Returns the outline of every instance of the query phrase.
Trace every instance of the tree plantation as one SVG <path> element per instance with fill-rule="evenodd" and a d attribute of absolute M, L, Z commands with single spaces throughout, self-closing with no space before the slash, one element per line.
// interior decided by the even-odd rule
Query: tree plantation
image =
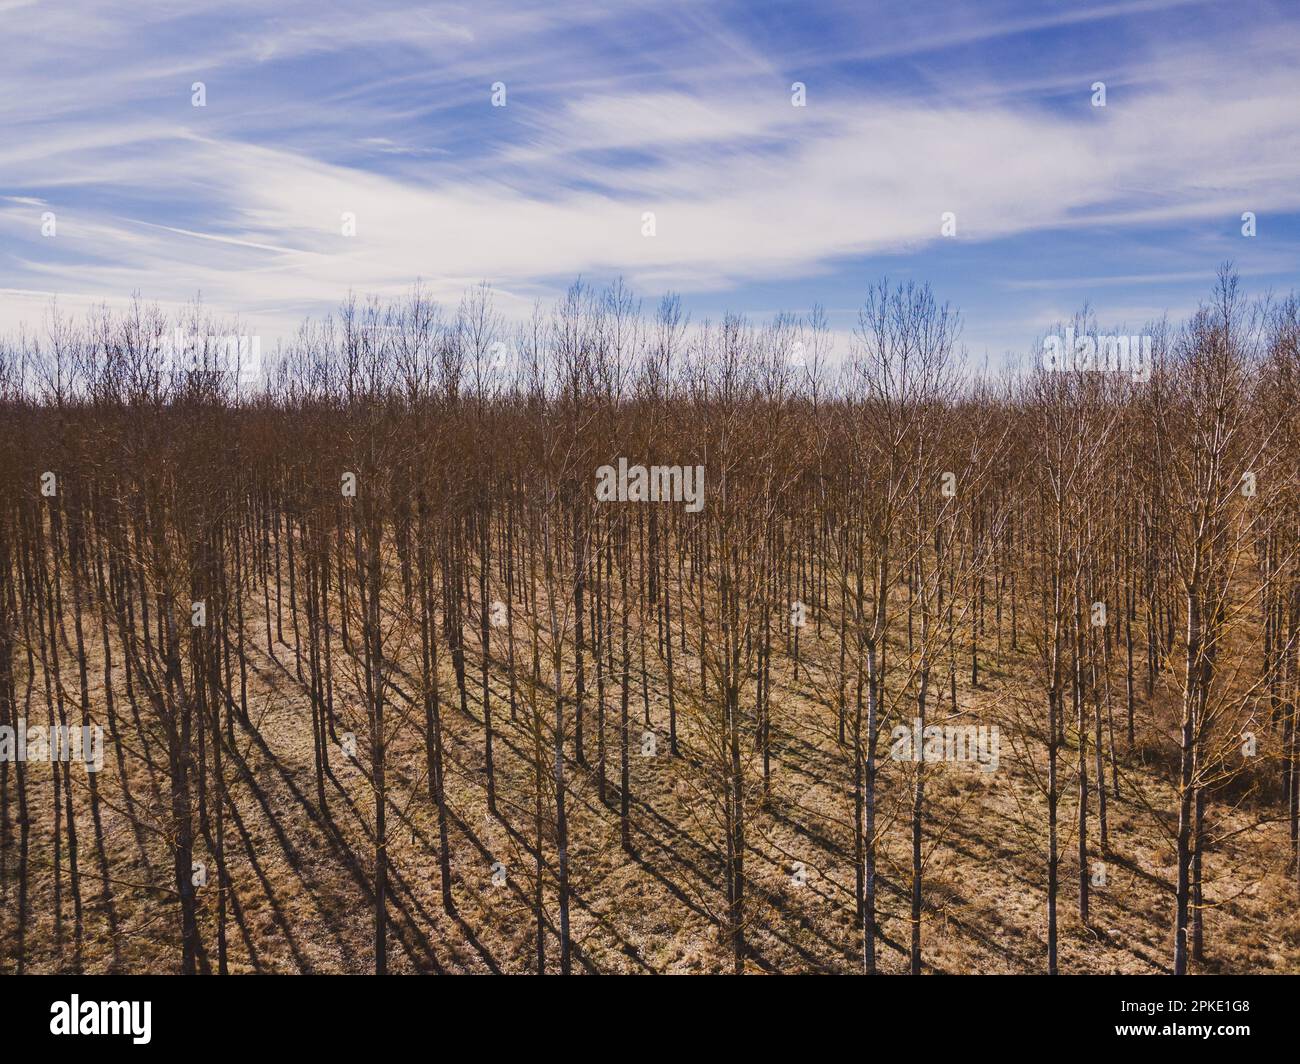
<path fill-rule="evenodd" d="M 1080 314 L 1006 373 L 976 373 L 955 311 L 920 283 L 866 288 L 852 336 L 834 336 L 824 314 L 691 322 L 673 296 L 646 308 L 623 286 L 574 286 L 554 305 L 508 322 L 484 285 L 444 308 L 419 288 L 393 301 L 349 300 L 331 319 L 309 322 L 251 377 L 220 341 L 175 360 L 170 338 L 238 335 L 195 308 L 180 322 L 142 304 L 73 321 L 52 309 L 42 330 L 0 343 L 0 729 L 84 736 L 102 759 L 0 758 L 0 970 L 6 972 L 997 973 L 1300 972 L 1300 401 L 1300 302 L 1248 295 L 1227 266 L 1192 317 L 1133 329 Z M 1074 339 L 1123 331 L 1141 360 L 1071 357 Z"/>

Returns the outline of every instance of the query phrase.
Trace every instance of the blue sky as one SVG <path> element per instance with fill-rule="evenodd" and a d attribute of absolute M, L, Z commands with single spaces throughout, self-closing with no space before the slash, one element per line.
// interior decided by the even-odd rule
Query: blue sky
<path fill-rule="evenodd" d="M 1066 2 L 638 3 L 311 3 L 40 2 L 0 0 L 0 331 L 40 323 L 54 294 L 65 311 L 140 295 L 171 311 L 196 298 L 265 338 L 287 336 L 302 317 L 327 313 L 350 291 L 397 296 L 416 280 L 449 305 L 479 279 L 493 282 L 504 314 L 518 318 L 580 276 L 598 284 L 621 274 L 648 305 L 676 290 L 695 321 L 734 309 L 757 319 L 823 303 L 837 332 L 848 334 L 864 289 L 879 277 L 926 279 L 964 314 L 963 341 L 973 362 L 1024 355 L 1042 332 L 1088 303 L 1104 327 L 1133 331 L 1162 313 L 1181 318 L 1207 294 L 1219 263 L 1232 259 L 1253 291 L 1290 292 L 1300 271 L 1300 5 L 1290 2 Z M 1242 236 L 1242 212 L 1256 212 L 1257 236 Z M 806 107 L 791 106 L 793 82 L 806 85 Z M 944 212 L 956 215 L 956 236 L 940 236 Z M 192 106 L 193 82 L 205 83 L 206 107 Z M 342 235 L 342 213 L 356 215 L 356 235 Z M 1106 84 L 1106 107 L 1092 106 L 1096 81 Z M 491 105 L 495 82 L 505 84 L 505 107 Z M 45 213 L 54 212 L 56 235 L 41 234 Z M 655 235 L 643 236 L 643 214 L 654 213 Z"/>

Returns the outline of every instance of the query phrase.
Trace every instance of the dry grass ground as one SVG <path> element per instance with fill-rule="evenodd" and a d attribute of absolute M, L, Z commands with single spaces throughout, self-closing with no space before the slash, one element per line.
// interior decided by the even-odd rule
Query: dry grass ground
<path fill-rule="evenodd" d="M 365 972 L 373 969 L 371 874 L 373 797 L 365 767 L 332 747 L 327 811 L 317 809 L 308 700 L 287 645 L 268 656 L 264 631 L 254 629 L 250 643 L 252 731 L 237 726 L 235 749 L 227 753 L 226 860 L 231 883 L 229 957 L 234 972 Z M 442 660 L 455 919 L 443 912 L 439 892 L 435 817 L 425 777 L 423 719 L 411 670 L 396 675 L 389 752 L 390 970 L 404 972 L 524 972 L 534 968 L 532 739 L 522 712 L 512 721 L 504 665 L 492 662 L 499 819 L 487 815 L 476 657 L 470 645 L 470 717 L 459 712 L 448 654 Z M 689 756 L 669 757 L 665 679 L 651 647 L 648 692 L 657 753 L 642 757 L 643 706 L 639 681 L 632 691 L 631 851 L 619 847 L 616 684 L 607 688 L 610 786 L 605 808 L 596 788 L 594 686 L 589 664 L 586 739 L 589 768 L 568 763 L 574 963 L 576 971 L 697 973 L 730 970 L 729 947 L 717 931 L 726 896 L 720 850 L 724 842 Z M 953 764 L 928 765 L 923 943 L 926 971 L 953 973 L 1036 972 L 1046 968 L 1046 803 L 1034 786 L 1015 722 L 1035 701 L 1031 656 L 1023 651 L 989 659 L 977 690 L 958 664 L 960 721 L 1001 724 L 1000 770 Z M 862 966 L 854 906 L 851 757 L 836 741 L 835 681 L 817 663 L 837 661 L 836 634 L 805 629 L 799 682 L 788 653 L 773 657 L 771 793 L 748 824 L 748 968 L 755 972 L 853 972 Z M 1090 927 L 1078 921 L 1073 752 L 1064 750 L 1061 814 L 1061 969 L 1066 972 L 1170 972 L 1174 869 L 1172 768 L 1160 696 L 1156 707 L 1141 706 L 1138 749 L 1130 756 L 1121 737 L 1121 794 L 1109 799 L 1110 855 L 1096 855 L 1096 810 L 1090 816 L 1089 852 L 1106 862 L 1106 885 L 1093 888 Z M 157 726 L 133 727 L 117 653 L 114 686 L 123 723 L 120 747 L 110 743 L 99 782 L 110 883 L 104 900 L 83 770 L 73 765 L 85 917 L 85 968 L 89 971 L 163 972 L 177 970 L 180 947 L 167 832 L 165 753 Z M 1211 804 L 1209 813 L 1223 841 L 1207 856 L 1206 971 L 1300 972 L 1300 924 L 1294 879 L 1285 866 L 1286 828 L 1265 806 Z M 911 765 L 884 760 L 881 781 L 879 862 L 882 971 L 906 971 L 909 931 Z M 33 811 L 27 969 L 34 972 L 67 971 L 73 966 L 73 908 L 63 868 L 61 927 L 56 934 L 50 766 L 32 764 L 27 775 Z M 17 836 L 6 854 L 3 968 L 14 970 Z M 215 967 L 215 879 L 199 892 L 202 969 Z M 548 967 L 558 968 L 554 882 L 547 875 Z M 365 734 L 364 713 L 340 701 L 340 729 Z M 27 716 L 39 724 L 46 714 L 39 678 Z M 698 723 L 682 710 L 683 752 Z M 760 767 L 751 750 L 747 768 L 757 797 Z M 66 696 L 76 705 L 76 675 L 65 667 Z M 1042 743 L 1032 741 L 1027 755 L 1044 760 Z M 215 866 L 202 839 L 195 856 Z M 676 669 L 699 667 L 678 653 Z"/>

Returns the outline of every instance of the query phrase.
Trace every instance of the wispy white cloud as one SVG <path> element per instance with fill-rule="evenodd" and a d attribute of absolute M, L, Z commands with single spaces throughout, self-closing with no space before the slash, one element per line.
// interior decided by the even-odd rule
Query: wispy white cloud
<path fill-rule="evenodd" d="M 436 294 L 452 299 L 465 284 L 489 277 L 519 301 L 579 274 L 622 273 L 643 287 L 725 291 L 749 284 L 839 274 L 864 256 L 945 254 L 939 216 L 953 211 L 961 247 L 1039 233 L 1069 248 L 1073 234 L 1300 210 L 1300 75 L 1280 41 L 1300 42 L 1295 26 L 1242 34 L 1234 62 L 1213 63 L 1217 41 L 1178 49 L 1176 58 L 1116 70 L 1126 93 L 1105 110 L 1090 108 L 1083 77 L 1073 109 L 985 80 L 924 92 L 901 76 L 874 89 L 836 69 L 811 85 L 807 108 L 792 107 L 783 59 L 722 18 L 682 6 L 625 10 L 620 21 L 595 6 L 450 7 L 435 17 L 397 5 L 339 23 L 292 4 L 281 19 L 261 20 L 241 1 L 232 33 L 216 29 L 206 45 L 159 4 L 144 4 L 92 42 L 104 19 L 87 9 L 84 31 L 62 10 L 30 42 L 45 65 L 0 71 L 0 97 L 28 134 L 0 144 L 0 232 L 9 248 L 0 265 L 8 291 L 58 291 L 96 298 L 133 292 L 180 304 L 199 291 L 216 308 L 272 317 L 270 329 L 287 328 L 292 317 L 332 305 L 350 289 L 395 294 L 421 276 Z M 1065 24 L 1096 23 L 1171 7 L 1171 2 L 1102 5 L 1041 17 L 1004 5 L 1002 18 L 941 26 L 914 51 L 929 52 Z M 1196 269 L 1091 272 L 1097 284 L 1193 281 L 1206 271 Z M 630 54 L 625 75 L 603 46 L 643 18 L 645 48 L 618 41 Z M 189 108 L 189 83 L 202 73 L 213 89 L 208 109 Z M 882 43 L 857 58 L 906 53 L 892 21 Z M 823 39 L 819 50 L 828 65 L 855 54 L 842 40 Z M 27 316 L 26 297 L 0 304 L 0 327 Z M 488 86 L 500 76 L 509 81 L 510 106 L 491 108 Z M 58 237 L 40 237 L 40 212 L 58 214 Z M 804 38 L 791 46 L 806 67 L 819 42 Z M 1051 286 L 1013 277 L 1004 287 L 1030 294 Z M 106 60 L 58 68 L 60 51 Z M 299 83 L 285 71 L 306 62 L 315 77 Z M 324 77 L 318 64 L 336 59 L 347 76 Z M 555 67 L 586 56 L 566 83 Z M 448 67 L 422 66 L 413 56 L 446 56 Z M 344 211 L 356 216 L 356 236 L 340 233 Z M 654 213 L 655 236 L 642 235 L 644 212 Z"/>

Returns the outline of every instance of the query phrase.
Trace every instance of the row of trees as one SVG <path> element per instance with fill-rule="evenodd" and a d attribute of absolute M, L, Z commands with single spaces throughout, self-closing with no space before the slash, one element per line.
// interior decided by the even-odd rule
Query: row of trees
<path fill-rule="evenodd" d="M 526 854 L 534 971 L 574 968 L 570 801 L 576 785 L 595 787 L 611 845 L 638 856 L 633 760 L 662 737 L 676 777 L 693 795 L 688 833 L 711 850 L 710 888 L 699 897 L 737 973 L 754 957 L 749 937 L 769 916 L 749 864 L 773 816 L 826 816 L 789 802 L 781 777 L 787 752 L 800 741 L 829 749 L 848 785 L 841 802 L 858 971 L 881 966 L 881 840 L 900 831 L 909 841 L 904 893 L 910 971 L 923 970 L 928 855 L 955 830 L 926 793 L 936 767 L 887 757 L 891 729 L 998 723 L 1042 902 L 1042 969 L 1057 971 L 1062 862 L 1077 872 L 1078 919 L 1086 927 L 1097 863 L 1122 858 L 1107 816 L 1114 801 L 1138 808 L 1172 857 L 1168 910 L 1173 971 L 1204 961 L 1218 848 L 1245 838 L 1262 873 L 1280 864 L 1297 874 L 1300 579 L 1296 569 L 1300 306 L 1248 301 L 1225 269 L 1209 302 L 1183 326 L 1155 325 L 1151 379 L 1032 366 L 997 379 L 967 373 L 958 315 L 923 286 L 878 284 L 866 294 L 848 356 L 836 359 L 825 315 L 689 325 L 673 297 L 649 315 L 621 284 L 599 293 L 576 284 L 553 309 L 508 327 L 481 286 L 448 315 L 418 289 L 395 303 L 349 301 L 333 319 L 307 325 L 252 388 L 216 349 L 179 368 L 162 356 L 171 324 L 145 306 L 76 324 L 53 314 L 44 333 L 0 348 L 0 724 L 101 725 L 107 733 L 105 773 L 0 761 L 0 848 L 5 968 L 28 969 L 32 911 L 52 911 L 59 968 L 120 963 L 122 893 L 147 892 L 166 921 L 150 933 L 179 949 L 180 971 L 230 969 L 230 923 L 246 869 L 229 855 L 231 824 L 254 784 L 242 751 L 266 739 L 258 709 L 267 663 L 286 673 L 312 753 L 309 814 L 342 842 L 334 812 L 360 793 L 339 780 L 340 750 L 364 770 L 368 851 L 361 857 L 377 973 L 409 917 L 394 914 L 390 821 L 417 803 L 429 809 L 428 865 L 449 918 L 467 887 L 452 865 L 471 805 L 480 804 Z M 649 467 L 704 467 L 704 505 L 598 501 L 595 470 L 620 459 Z M 194 869 L 211 861 L 209 901 L 200 911 Z M 188 333 L 229 335 L 194 311 Z M 90 911 L 106 922 L 108 947 L 85 929 Z M 1077 335 L 1098 331 L 1086 312 L 1072 323 Z M 471 726 L 472 753 L 450 736 Z M 502 764 L 501 743 L 527 754 Z"/>

